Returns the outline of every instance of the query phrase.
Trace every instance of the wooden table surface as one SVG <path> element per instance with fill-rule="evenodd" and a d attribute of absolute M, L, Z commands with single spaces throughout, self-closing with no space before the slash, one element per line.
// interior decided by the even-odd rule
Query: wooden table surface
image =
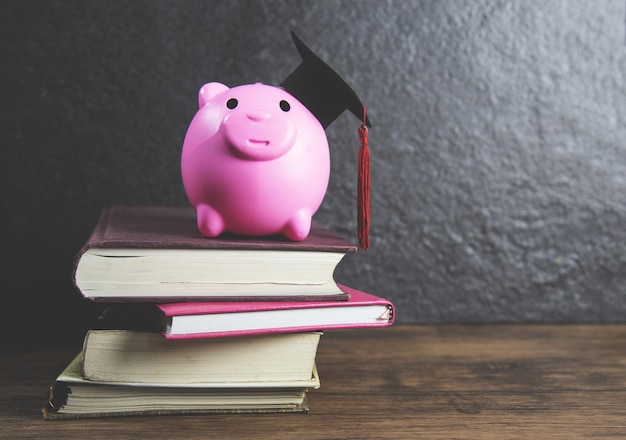
<path fill-rule="evenodd" d="M 470 325 L 397 325 L 384 329 L 334 331 L 325 333 L 320 343 L 317 361 L 322 387 L 309 393 L 309 414 L 280 414 L 136 417 L 81 420 L 44 421 L 40 411 L 47 397 L 48 385 L 74 354 L 73 350 L 27 352 L 0 356 L 0 436 L 4 438 L 52 439 L 143 438 L 155 439 L 216 438 L 320 439 L 381 438 L 401 439 L 414 438 L 467 439 L 475 438 L 530 439 L 626 438 L 626 324 Z"/>

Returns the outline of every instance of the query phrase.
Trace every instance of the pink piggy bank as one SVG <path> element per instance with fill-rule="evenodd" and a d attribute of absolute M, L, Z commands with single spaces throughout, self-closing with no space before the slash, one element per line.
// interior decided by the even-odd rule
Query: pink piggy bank
<path fill-rule="evenodd" d="M 302 240 L 309 235 L 312 217 L 321 204 L 327 189 L 330 172 L 330 152 L 324 128 L 319 121 L 303 104 L 282 88 L 257 83 L 230 88 L 223 84 L 214 82 L 203 85 L 199 92 L 199 109 L 189 125 L 183 144 L 181 163 L 182 179 L 187 197 L 196 210 L 198 228 L 204 236 L 215 237 L 224 232 L 255 236 L 281 234 L 294 241 Z"/>

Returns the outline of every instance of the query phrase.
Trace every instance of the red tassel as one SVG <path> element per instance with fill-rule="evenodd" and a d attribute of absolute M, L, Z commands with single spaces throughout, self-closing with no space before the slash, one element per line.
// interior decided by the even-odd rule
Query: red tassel
<path fill-rule="evenodd" d="M 368 130 L 366 124 L 366 109 L 363 104 L 363 122 L 358 131 L 360 143 L 358 162 L 358 190 L 357 213 L 357 230 L 359 247 L 365 250 L 369 249 L 370 245 L 369 234 L 370 212 L 370 153 L 368 145 Z"/>

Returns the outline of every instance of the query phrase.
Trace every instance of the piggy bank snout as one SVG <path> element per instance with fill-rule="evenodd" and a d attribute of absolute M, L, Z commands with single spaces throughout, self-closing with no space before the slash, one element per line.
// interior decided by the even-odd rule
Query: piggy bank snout
<path fill-rule="evenodd" d="M 278 158 L 287 153 L 295 144 L 297 129 L 295 123 L 287 116 L 262 110 L 242 110 L 231 113 L 224 118 L 222 125 L 225 140 L 230 151 L 237 157 L 248 160 L 270 160 Z"/>
<path fill-rule="evenodd" d="M 267 112 L 259 111 L 253 111 L 251 112 L 246 112 L 246 115 L 249 120 L 253 122 L 262 122 L 268 120 L 271 116 L 271 114 Z"/>

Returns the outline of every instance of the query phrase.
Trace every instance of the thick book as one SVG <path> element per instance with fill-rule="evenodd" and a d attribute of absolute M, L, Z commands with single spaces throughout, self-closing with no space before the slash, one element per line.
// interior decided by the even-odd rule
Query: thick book
<path fill-rule="evenodd" d="M 83 357 L 81 363 L 81 376 L 88 380 L 103 382 L 159 384 L 186 386 L 190 384 L 221 388 L 279 387 L 292 386 L 316 388 L 314 373 L 316 354 L 322 332 L 306 332 L 290 334 L 274 334 L 228 338 L 168 340 L 159 333 L 127 330 L 92 330 L 86 333 L 83 344 Z"/>
<path fill-rule="evenodd" d="M 283 237 L 251 237 L 227 234 L 214 238 L 203 237 L 197 229 L 195 211 L 190 207 L 164 206 L 113 206 L 103 210 L 95 228 L 75 257 L 73 283 L 85 298 L 96 301 L 170 302 L 200 300 L 305 300 L 320 299 L 345 300 L 349 296 L 335 283 L 334 274 L 337 266 L 347 253 L 357 252 L 357 247 L 327 227 L 314 220 L 309 236 L 301 241 L 291 241 Z"/>
<path fill-rule="evenodd" d="M 81 374 L 82 352 L 57 376 L 50 388 L 48 401 L 42 409 L 43 418 L 47 420 L 106 417 L 227 413 L 304 412 L 308 412 L 307 394 L 309 387 L 285 385 L 273 387 L 260 386 L 243 388 L 239 387 L 231 388 L 210 386 L 200 383 L 189 383 L 184 386 L 174 383 L 170 384 L 162 383 L 156 386 L 143 383 L 118 383 L 102 382 L 85 379 Z M 314 370 L 315 378 L 314 382 L 319 383 L 316 370 Z"/>
<path fill-rule="evenodd" d="M 173 339 L 210 338 L 232 336 L 356 328 L 385 327 L 393 323 L 395 315 L 394 305 L 387 299 L 340 284 L 341 288 L 351 296 L 347 301 L 332 301 L 288 302 L 284 301 L 268 302 L 206 302 L 147 304 L 141 306 L 156 323 L 154 327 L 163 333 L 166 338 Z"/>

